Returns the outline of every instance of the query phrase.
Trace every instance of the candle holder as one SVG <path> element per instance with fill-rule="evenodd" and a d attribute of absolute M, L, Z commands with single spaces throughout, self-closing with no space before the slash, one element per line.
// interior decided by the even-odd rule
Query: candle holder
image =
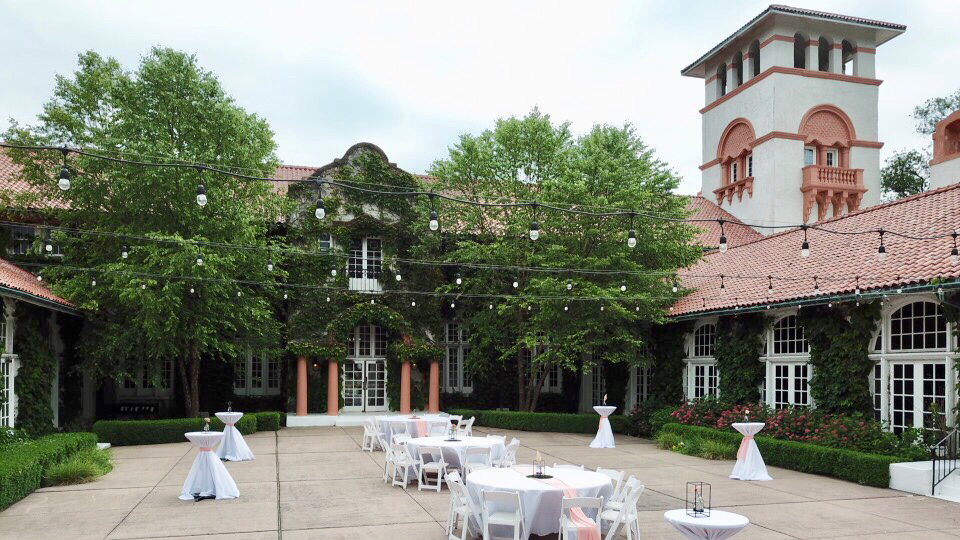
<path fill-rule="evenodd" d="M 450 419 L 449 435 L 448 442 L 456 442 L 460 439 L 457 439 L 457 433 L 459 422 L 457 419 Z"/>
<path fill-rule="evenodd" d="M 685 506 L 687 515 L 697 518 L 702 517 L 710 517 L 712 496 L 712 489 L 711 484 L 703 482 L 687 482 L 686 487 L 686 491 Z"/>
<path fill-rule="evenodd" d="M 203 431 L 206 432 L 210 431 L 210 421 L 211 421 L 209 417 L 205 417 L 203 420 L 205 422 L 203 427 Z"/>

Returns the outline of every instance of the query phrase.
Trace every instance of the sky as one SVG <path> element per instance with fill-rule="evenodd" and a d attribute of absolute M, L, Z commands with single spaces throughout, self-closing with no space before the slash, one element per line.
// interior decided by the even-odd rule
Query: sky
<path fill-rule="evenodd" d="M 682 69 L 768 6 L 759 1 L 504 1 L 466 2 L 390 1 L 312 2 L 182 1 L 144 2 L 112 1 L 29 2 L 0 0 L 0 129 L 6 129 L 9 118 L 30 125 L 51 95 L 55 74 L 69 75 L 76 67 L 77 53 L 90 49 L 115 58 L 132 71 L 151 46 L 158 45 L 194 53 L 203 67 L 214 72 L 241 106 L 266 118 L 274 131 L 281 161 L 297 165 L 323 165 L 342 155 L 350 145 L 364 140 L 379 145 L 398 166 L 413 173 L 425 173 L 434 160 L 445 157 L 460 135 L 489 129 L 499 117 L 522 116 L 536 106 L 557 121 L 571 121 L 573 133 L 582 134 L 595 125 L 632 123 L 645 142 L 682 177 L 679 193 L 696 194 L 700 186 L 700 109 L 703 105 L 703 80 L 679 76 Z M 881 79 L 879 125 L 883 159 L 895 150 L 926 145 L 929 138 L 915 134 L 912 108 L 930 97 L 946 95 L 960 88 L 955 21 L 960 20 L 960 1 L 794 0 L 791 5 L 906 24 L 907 32 L 879 48 L 876 75 Z"/>

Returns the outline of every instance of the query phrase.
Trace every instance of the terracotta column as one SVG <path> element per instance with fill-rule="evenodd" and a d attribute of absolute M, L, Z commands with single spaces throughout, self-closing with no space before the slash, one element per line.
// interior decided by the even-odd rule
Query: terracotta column
<path fill-rule="evenodd" d="M 403 361 L 401 368 L 401 384 L 400 407 L 401 414 L 407 414 L 411 412 L 411 365 L 409 361 Z"/>
<path fill-rule="evenodd" d="M 848 147 L 840 147 L 840 155 L 839 159 L 840 163 L 840 167 L 846 168 L 850 168 L 849 160 L 850 148 Z"/>
<path fill-rule="evenodd" d="M 440 381 L 440 377 L 439 362 L 431 362 L 429 377 L 429 391 L 428 412 L 435 413 L 439 413 Z"/>
<path fill-rule="evenodd" d="M 307 359 L 304 355 L 297 358 L 297 381 L 296 404 L 296 416 L 306 416 L 308 413 L 307 399 L 308 401 L 308 382 Z"/>
<path fill-rule="evenodd" d="M 327 409 L 328 416 L 337 416 L 339 413 L 339 381 L 338 362 L 330 360 L 328 364 Z"/>

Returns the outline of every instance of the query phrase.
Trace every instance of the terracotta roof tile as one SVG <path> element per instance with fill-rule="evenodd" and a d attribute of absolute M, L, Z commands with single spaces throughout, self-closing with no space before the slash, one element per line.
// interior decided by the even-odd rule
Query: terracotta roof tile
<path fill-rule="evenodd" d="M 0 287 L 13 289 L 72 308 L 74 305 L 68 301 L 54 294 L 32 274 L 3 259 L 0 259 Z"/>
<path fill-rule="evenodd" d="M 794 229 L 743 244 L 730 240 L 730 249 L 725 253 L 713 252 L 681 275 L 682 285 L 694 291 L 674 304 L 672 316 L 797 300 L 814 296 L 813 276 L 817 276 L 821 295 L 850 294 L 855 291 L 858 275 L 861 291 L 929 281 L 937 277 L 960 278 L 960 265 L 953 265 L 950 260 L 951 239 L 912 240 L 886 234 L 884 239 L 887 255 L 885 263 L 877 260 L 878 234 L 834 234 L 815 229 L 808 230 L 811 255 L 806 258 L 799 257 L 804 231 Z M 883 228 L 915 236 L 947 235 L 960 227 L 960 184 L 955 184 L 822 222 L 819 226 L 834 231 L 853 232 Z M 768 275 L 773 275 L 773 294 L 767 295 Z M 719 274 L 725 274 L 723 295 L 720 289 Z"/>
<path fill-rule="evenodd" d="M 733 223 L 740 223 L 737 218 L 711 201 L 699 195 L 691 197 L 688 206 L 692 213 L 689 219 L 721 219 Z M 729 245 L 740 245 L 764 238 L 762 234 L 749 227 L 740 225 L 725 225 L 724 232 L 727 237 Z M 717 248 L 721 234 L 719 222 L 708 222 L 695 224 L 703 231 L 695 238 L 698 243 L 707 248 Z"/>

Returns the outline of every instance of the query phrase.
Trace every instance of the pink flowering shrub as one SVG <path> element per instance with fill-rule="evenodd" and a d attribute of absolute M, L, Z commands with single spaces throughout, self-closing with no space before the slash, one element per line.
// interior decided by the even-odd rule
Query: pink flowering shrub
<path fill-rule="evenodd" d="M 694 425 L 730 431 L 732 423 L 748 421 L 766 423 L 761 435 L 787 440 L 886 455 L 891 455 L 920 460 L 929 459 L 922 430 L 908 430 L 899 436 L 883 429 L 882 424 L 873 418 L 858 414 L 845 415 L 820 413 L 814 409 L 793 407 L 780 409 L 774 409 L 759 403 L 730 406 L 724 406 L 717 399 L 710 397 L 685 403 L 671 413 L 672 420 L 681 424 Z"/>

